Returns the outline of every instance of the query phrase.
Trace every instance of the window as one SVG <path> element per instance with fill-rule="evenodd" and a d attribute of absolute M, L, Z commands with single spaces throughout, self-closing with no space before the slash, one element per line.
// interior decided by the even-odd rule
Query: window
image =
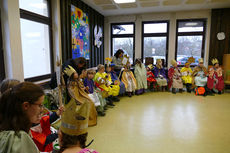
<path fill-rule="evenodd" d="M 122 49 L 124 52 L 124 54 L 127 54 L 130 58 L 130 62 L 132 65 L 135 57 L 134 46 L 135 38 L 134 40 L 135 35 L 134 31 L 135 27 L 134 23 L 123 23 L 121 24 L 111 24 L 111 55 L 114 55 L 118 49 Z"/>
<path fill-rule="evenodd" d="M 0 83 L 5 77 L 5 72 L 4 63 L 3 48 L 2 32 L 1 29 L 2 31 L 1 24 L 1 9 L 0 12 Z"/>
<path fill-rule="evenodd" d="M 193 65 L 197 65 L 198 63 L 198 59 L 202 57 L 203 59 L 204 55 L 205 33 L 206 27 L 206 19 L 195 19 L 191 20 L 177 20 L 176 48 L 176 54 L 175 56 L 177 61 L 179 65 L 184 65 L 187 61 L 188 58 L 192 56 L 195 58 L 195 63 L 190 64 Z"/>
<path fill-rule="evenodd" d="M 49 78 L 53 70 L 53 66 L 52 43 L 52 34 L 51 27 L 52 23 L 51 16 L 50 0 L 19 0 L 20 12 L 21 38 L 22 44 L 23 60 L 24 74 L 25 80 L 30 81 L 36 81 Z"/>
<path fill-rule="evenodd" d="M 153 57 L 154 59 L 154 64 L 156 64 L 156 60 L 159 59 L 164 59 L 166 66 L 167 64 L 168 46 L 168 38 L 169 26 L 169 22 L 167 21 L 149 21 L 147 22 L 142 22 L 142 58 L 145 63 L 145 57 Z"/>

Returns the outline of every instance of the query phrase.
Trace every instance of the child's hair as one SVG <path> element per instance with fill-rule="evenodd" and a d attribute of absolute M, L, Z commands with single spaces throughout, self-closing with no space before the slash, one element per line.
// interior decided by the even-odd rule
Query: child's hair
<path fill-rule="evenodd" d="M 140 68 L 142 63 L 141 59 L 136 59 L 135 62 L 135 64 L 139 64 L 140 66 Z"/>
<path fill-rule="evenodd" d="M 20 83 L 20 81 L 15 79 L 5 79 L 5 81 L 4 79 L 0 85 L 0 91 L 2 95 L 7 89 L 11 88 L 16 85 Z"/>
<path fill-rule="evenodd" d="M 98 71 L 102 69 L 103 68 L 105 68 L 105 66 L 101 64 L 100 63 L 97 67 L 97 69 Z"/>
<path fill-rule="evenodd" d="M 87 77 L 89 74 L 93 74 L 93 76 L 96 72 L 96 71 L 92 69 L 88 69 L 90 70 L 87 70 Z"/>

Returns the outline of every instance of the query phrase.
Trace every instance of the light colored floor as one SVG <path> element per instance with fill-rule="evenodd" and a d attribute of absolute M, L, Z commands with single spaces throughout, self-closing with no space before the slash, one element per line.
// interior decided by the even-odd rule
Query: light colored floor
<path fill-rule="evenodd" d="M 178 94 L 174 95 L 168 92 L 155 92 L 151 93 L 146 93 L 140 96 L 135 96 L 131 98 L 127 97 L 121 98 L 120 102 L 116 104 L 115 108 L 107 110 L 107 113 L 105 117 L 99 117 L 97 126 L 89 128 L 88 133 L 89 131 L 88 142 L 93 138 L 96 139 L 90 147 L 96 150 L 100 153 L 180 153 L 230 153 L 230 94 L 217 95 L 204 97 L 186 93 Z"/>

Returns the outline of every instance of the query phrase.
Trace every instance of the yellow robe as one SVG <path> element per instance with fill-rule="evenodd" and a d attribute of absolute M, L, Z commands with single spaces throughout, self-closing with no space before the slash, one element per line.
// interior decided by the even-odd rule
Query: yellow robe
<path fill-rule="evenodd" d="M 133 85 L 135 88 L 136 90 L 137 88 L 137 83 L 135 78 L 132 72 L 133 71 L 123 71 L 122 78 L 121 80 L 124 84 L 127 92 L 128 85 L 129 87 L 129 82 L 133 83 Z M 127 73 L 129 73 L 129 75 L 131 78 L 131 79 L 130 81 L 128 77 L 127 79 Z"/>
<path fill-rule="evenodd" d="M 68 90 L 71 97 L 78 101 L 78 102 L 82 104 L 86 102 L 90 104 L 89 117 L 88 125 L 91 126 L 93 126 L 97 124 L 97 112 L 94 104 L 88 95 L 84 90 L 83 87 L 85 86 L 79 81 L 73 81 L 75 82 L 70 82 L 68 86 Z"/>
<path fill-rule="evenodd" d="M 117 96 L 119 93 L 120 89 L 119 85 L 110 85 L 112 84 L 112 80 L 110 75 L 104 72 L 105 73 L 101 73 L 97 72 L 94 78 L 94 81 L 99 84 L 99 87 L 105 91 L 102 91 L 107 93 L 102 95 L 106 95 L 107 94 L 109 96 Z"/>
<path fill-rule="evenodd" d="M 190 83 L 188 84 L 192 84 L 192 79 L 193 81 L 191 74 L 192 74 L 192 70 L 189 66 L 189 68 L 183 67 L 180 72 L 182 73 L 182 79 L 185 84 Z"/>

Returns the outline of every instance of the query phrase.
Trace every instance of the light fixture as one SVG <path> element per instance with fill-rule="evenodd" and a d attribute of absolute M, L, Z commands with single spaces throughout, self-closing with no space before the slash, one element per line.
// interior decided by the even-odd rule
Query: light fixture
<path fill-rule="evenodd" d="M 125 3 L 133 3 L 137 1 L 135 0 L 114 0 L 114 2 L 118 4 Z"/>
<path fill-rule="evenodd" d="M 189 22 L 184 25 L 189 26 L 195 26 L 199 24 L 195 22 L 194 22 Z"/>

